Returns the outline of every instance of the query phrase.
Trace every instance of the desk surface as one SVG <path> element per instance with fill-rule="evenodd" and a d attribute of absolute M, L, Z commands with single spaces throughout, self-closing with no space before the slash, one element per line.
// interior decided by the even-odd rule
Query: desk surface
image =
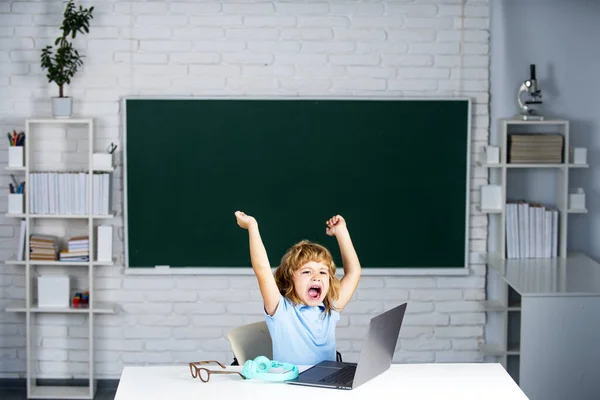
<path fill-rule="evenodd" d="M 522 296 L 600 296 L 600 265 L 583 253 L 570 253 L 566 259 L 559 258 L 549 259 L 520 259 L 510 260 L 502 259 L 495 255 L 489 255 L 488 264 L 496 270 L 502 278 Z"/>
<path fill-rule="evenodd" d="M 210 382 L 204 383 L 198 379 L 191 378 L 188 366 L 129 366 L 124 368 L 114 400 L 136 400 L 203 398 L 208 399 L 278 398 L 293 399 L 321 398 L 326 395 L 328 399 L 366 399 L 365 394 L 374 399 L 395 399 L 410 400 L 415 399 L 476 400 L 528 400 L 525 395 L 500 364 L 483 363 L 441 364 L 394 364 L 381 375 L 351 391 L 308 387 L 252 380 L 242 380 L 238 375 L 212 375 Z M 228 369 L 240 371 L 242 367 L 228 367 Z"/>

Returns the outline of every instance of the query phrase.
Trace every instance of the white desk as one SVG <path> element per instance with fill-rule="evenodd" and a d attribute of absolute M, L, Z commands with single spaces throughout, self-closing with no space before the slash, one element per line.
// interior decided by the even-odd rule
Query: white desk
<path fill-rule="evenodd" d="M 208 383 L 190 377 L 189 366 L 129 366 L 124 368 L 114 400 L 197 399 L 270 399 L 285 398 L 285 400 L 314 398 L 341 399 L 376 399 L 394 399 L 411 400 L 415 399 L 474 400 L 523 400 L 528 399 L 500 364 L 479 363 L 477 364 L 394 364 L 381 375 L 351 391 L 300 386 L 254 380 L 244 380 L 237 375 L 212 375 Z M 242 367 L 228 367 L 228 369 L 240 371 Z"/>
<path fill-rule="evenodd" d="M 496 357 L 497 362 L 503 361 L 518 382 L 524 393 L 532 400 L 558 400 L 569 399 L 588 400 L 600 398 L 600 348 L 598 344 L 600 317 L 600 265 L 583 253 L 570 253 L 568 258 L 542 259 L 501 259 L 496 256 L 488 256 L 488 291 L 491 302 L 500 304 L 500 310 L 488 312 L 488 324 L 492 332 L 497 329 L 496 338 L 489 337 L 491 343 L 483 350 Z M 510 287 L 519 296 L 508 296 Z"/>

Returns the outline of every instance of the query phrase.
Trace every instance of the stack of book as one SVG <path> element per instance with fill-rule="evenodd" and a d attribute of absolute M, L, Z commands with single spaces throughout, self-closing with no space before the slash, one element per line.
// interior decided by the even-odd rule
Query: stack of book
<path fill-rule="evenodd" d="M 508 163 L 537 163 L 541 164 L 548 163 L 563 163 L 563 136 L 559 134 L 541 134 L 537 135 L 529 134 L 513 134 L 509 136 Z"/>
<path fill-rule="evenodd" d="M 57 259 L 58 246 L 57 245 L 57 237 L 50 235 L 46 235 L 34 234 L 30 236 L 30 260 L 47 261 L 56 261 Z"/>
<path fill-rule="evenodd" d="M 518 201 L 506 203 L 506 257 L 510 259 L 543 258 L 556 258 L 558 255 L 558 240 L 559 230 L 558 221 L 559 213 L 557 209 L 552 207 L 544 206 L 540 204 Z"/>
<path fill-rule="evenodd" d="M 60 261 L 69 261 L 73 262 L 78 261 L 89 261 L 89 236 L 77 236 L 69 238 L 66 249 L 60 251 Z"/>
<path fill-rule="evenodd" d="M 79 215 L 89 213 L 107 215 L 111 208 L 111 190 L 110 173 L 94 173 L 92 179 L 92 210 L 89 210 L 88 188 L 90 184 L 90 175 L 86 172 L 32 172 L 30 176 L 29 192 L 30 212 L 34 214 L 41 214 L 66 215 L 75 214 Z"/>

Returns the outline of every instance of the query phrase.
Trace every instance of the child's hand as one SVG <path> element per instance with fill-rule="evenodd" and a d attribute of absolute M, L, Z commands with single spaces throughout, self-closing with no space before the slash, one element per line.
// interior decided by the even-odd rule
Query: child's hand
<path fill-rule="evenodd" d="M 341 232 L 347 231 L 347 228 L 345 220 L 341 215 L 337 215 L 330 218 L 326 223 L 327 227 L 326 230 L 326 234 L 330 236 L 335 236 Z"/>
<path fill-rule="evenodd" d="M 245 229 L 248 229 L 258 224 L 255 218 L 251 216 L 247 215 L 243 212 L 239 211 L 236 211 L 235 214 L 236 219 L 239 226 Z"/>

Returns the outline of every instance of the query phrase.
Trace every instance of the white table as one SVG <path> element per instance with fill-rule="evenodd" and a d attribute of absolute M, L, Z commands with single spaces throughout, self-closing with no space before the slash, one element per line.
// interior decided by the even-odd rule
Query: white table
<path fill-rule="evenodd" d="M 300 386 L 255 380 L 244 380 L 237 375 L 212 375 L 208 384 L 191 377 L 188 365 L 178 366 L 125 366 L 118 387 L 115 400 L 194 399 L 270 399 L 285 398 L 285 400 L 314 398 L 341 399 L 376 399 L 394 399 L 411 400 L 415 399 L 474 400 L 521 400 L 528 399 L 500 364 L 483 363 L 441 364 L 393 364 L 387 371 L 370 381 L 351 391 Z M 242 367 L 228 367 L 228 369 L 240 371 Z"/>

